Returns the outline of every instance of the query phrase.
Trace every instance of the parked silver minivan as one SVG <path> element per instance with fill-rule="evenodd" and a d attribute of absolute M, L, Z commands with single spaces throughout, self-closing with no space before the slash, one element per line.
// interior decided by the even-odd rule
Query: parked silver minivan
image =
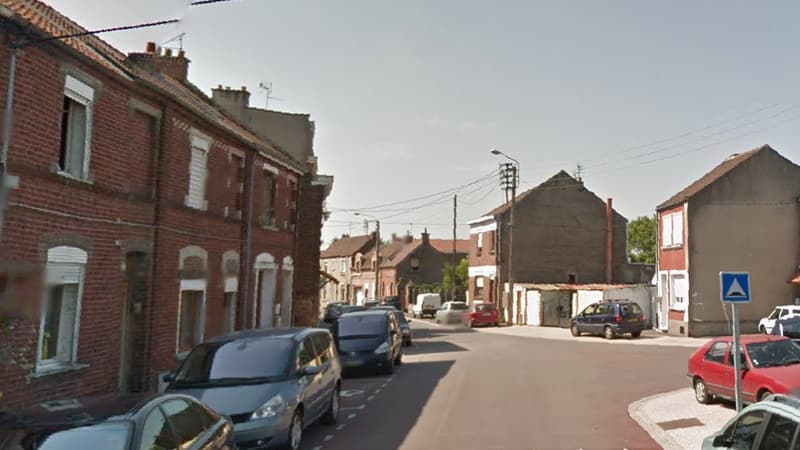
<path fill-rule="evenodd" d="M 169 392 L 179 392 L 195 397 L 231 419 L 234 425 L 234 436 L 238 447 L 243 450 L 264 449 L 285 446 L 294 449 L 300 448 L 304 428 L 318 420 L 331 425 L 336 421 L 339 413 L 341 378 L 341 370 L 331 335 L 327 330 L 304 328 L 267 330 L 248 330 L 213 339 L 194 348 L 176 372 L 165 377 Z"/>

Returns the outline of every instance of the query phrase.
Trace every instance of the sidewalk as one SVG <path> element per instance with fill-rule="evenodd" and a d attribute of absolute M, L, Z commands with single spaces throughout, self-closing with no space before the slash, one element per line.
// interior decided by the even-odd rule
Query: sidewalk
<path fill-rule="evenodd" d="M 581 342 L 604 343 L 615 345 L 625 344 L 636 345 L 673 346 L 697 348 L 708 342 L 708 338 L 692 338 L 668 336 L 659 332 L 651 330 L 645 330 L 639 338 L 634 339 L 629 336 L 622 336 L 612 340 L 607 340 L 601 337 L 586 335 L 579 337 L 573 337 L 567 328 L 528 326 L 495 327 L 477 327 L 472 330 L 484 333 L 502 334 L 526 338 L 532 338 L 577 341 Z"/>
<path fill-rule="evenodd" d="M 630 404 L 628 408 L 629 414 L 659 445 L 668 450 L 691 449 L 697 449 L 701 447 L 703 439 L 719 431 L 735 414 L 735 407 L 726 403 L 716 403 L 709 405 L 703 405 L 696 402 L 692 389 L 686 388 L 675 391 L 661 394 L 645 398 Z"/>

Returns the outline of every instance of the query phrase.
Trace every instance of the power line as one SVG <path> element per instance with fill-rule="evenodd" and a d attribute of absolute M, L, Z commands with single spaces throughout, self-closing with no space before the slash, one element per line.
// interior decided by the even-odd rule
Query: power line
<path fill-rule="evenodd" d="M 20 43 L 14 46 L 19 47 L 37 44 L 50 41 L 57 40 L 80 37 L 104 33 L 120 31 L 133 30 L 170 24 L 179 22 L 179 19 L 171 19 L 167 20 L 164 20 L 146 23 L 108 28 L 96 30 L 86 31 L 55 36 L 50 36 L 35 40 Z"/>
<path fill-rule="evenodd" d="M 196 6 L 210 4 L 227 2 L 234 1 L 232 0 L 199 0 L 195 1 L 191 1 L 190 6 Z"/>

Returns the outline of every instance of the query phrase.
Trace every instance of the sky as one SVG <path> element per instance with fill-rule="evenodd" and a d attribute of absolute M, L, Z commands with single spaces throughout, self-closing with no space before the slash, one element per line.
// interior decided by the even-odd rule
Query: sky
<path fill-rule="evenodd" d="M 251 106 L 264 107 L 265 97 L 258 82 L 272 82 L 270 109 L 310 114 L 316 125 L 315 147 L 321 171 L 336 177 L 328 205 L 333 214 L 324 227 L 324 242 L 344 233 L 363 234 L 365 216 L 354 216 L 354 209 L 381 220 L 382 235 L 412 233 L 418 236 L 426 227 L 434 238 L 452 236 L 452 192 L 459 193 L 458 237 L 468 236 L 467 220 L 476 219 L 504 201 L 495 172 L 501 159 L 488 152 L 494 147 L 520 161 L 521 190 L 531 188 L 563 169 L 573 175 L 580 163 L 585 186 L 602 198 L 612 197 L 617 210 L 629 219 L 653 213 L 655 207 L 730 155 L 767 143 L 793 161 L 800 162 L 800 60 L 798 56 L 800 2 L 693 1 L 647 2 L 637 1 L 436 0 L 401 2 L 366 0 L 239 0 L 189 8 L 186 0 L 48 0 L 52 6 L 90 30 L 170 18 L 181 18 L 178 24 L 143 30 L 104 34 L 103 38 L 124 52 L 142 51 L 147 41 L 163 43 L 184 32 L 183 46 L 190 60 L 189 79 L 208 94 L 214 85 L 247 86 L 252 93 Z"/>

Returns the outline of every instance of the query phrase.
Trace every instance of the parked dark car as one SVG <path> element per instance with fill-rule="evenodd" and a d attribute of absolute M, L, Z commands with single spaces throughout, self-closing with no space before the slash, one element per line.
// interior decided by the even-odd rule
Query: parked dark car
<path fill-rule="evenodd" d="M 590 304 L 580 313 L 571 319 L 571 332 L 573 336 L 580 336 L 583 332 L 603 336 L 607 339 L 612 339 L 619 335 L 629 333 L 634 338 L 639 337 L 644 328 L 644 319 L 642 309 L 637 303 L 628 301 L 608 301 Z"/>
<path fill-rule="evenodd" d="M 364 302 L 363 306 L 368 309 L 373 307 L 380 306 L 380 301 L 376 299 L 372 298 L 368 299 Z"/>
<path fill-rule="evenodd" d="M 770 334 L 780 336 L 784 336 L 788 337 L 797 343 L 800 343 L 800 317 L 795 316 L 787 319 L 778 319 L 772 328 Z"/>
<path fill-rule="evenodd" d="M 327 305 L 322 316 L 322 320 L 320 322 L 320 327 L 325 328 L 329 328 L 342 314 L 357 311 L 361 311 L 366 310 L 366 307 L 359 305 L 352 305 L 342 302 L 338 302 Z"/>
<path fill-rule="evenodd" d="M 380 305 L 383 306 L 390 306 L 400 311 L 402 310 L 400 298 L 399 296 L 386 296 L 381 300 Z"/>
<path fill-rule="evenodd" d="M 125 450 L 156 449 L 161 450 L 180 449 L 227 450 L 235 448 L 233 440 L 233 426 L 229 421 L 192 397 L 178 394 L 138 394 L 140 395 L 108 396 L 47 402 L 18 413 L 0 416 L 0 450 Z"/>
<path fill-rule="evenodd" d="M 402 364 L 402 337 L 398 322 L 393 313 L 385 310 L 371 310 L 352 313 L 341 316 L 334 326 L 334 335 L 342 368 L 346 370 L 361 369 L 381 370 L 385 373 L 393 373 L 396 365 Z"/>
<path fill-rule="evenodd" d="M 403 340 L 403 344 L 406 346 L 410 346 L 413 345 L 413 338 L 410 325 L 410 320 L 406 318 L 405 314 L 401 311 L 396 309 L 392 306 L 380 306 L 372 309 L 375 310 L 384 310 L 392 312 L 394 314 L 400 328 Z"/>
<path fill-rule="evenodd" d="M 319 420 L 328 425 L 337 421 L 340 402 L 341 370 L 331 334 L 327 330 L 307 328 L 290 328 L 267 330 L 248 330 L 213 339 L 194 348 L 174 375 L 167 377 L 170 383 L 167 391 L 184 393 L 200 399 L 231 419 L 234 425 L 234 437 L 239 450 L 261 449 L 286 446 L 292 449 L 299 448 L 305 427 Z"/>

